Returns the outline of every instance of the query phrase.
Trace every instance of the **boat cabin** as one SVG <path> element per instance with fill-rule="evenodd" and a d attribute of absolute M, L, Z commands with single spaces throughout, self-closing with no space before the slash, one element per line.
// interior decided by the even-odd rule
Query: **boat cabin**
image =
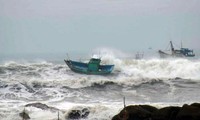
<path fill-rule="evenodd" d="M 92 60 L 91 58 L 88 64 L 88 70 L 91 71 L 98 71 L 99 69 L 99 67 L 101 60 L 96 58 L 92 58 Z"/>
<path fill-rule="evenodd" d="M 194 51 L 187 48 L 181 48 L 181 53 L 185 55 L 185 56 L 192 57 L 196 55 L 192 52 Z"/>

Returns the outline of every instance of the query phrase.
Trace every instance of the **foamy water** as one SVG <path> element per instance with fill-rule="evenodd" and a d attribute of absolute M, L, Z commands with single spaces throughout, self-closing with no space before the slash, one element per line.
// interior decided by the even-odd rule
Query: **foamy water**
<path fill-rule="evenodd" d="M 118 58 L 112 55 L 112 53 L 107 54 L 103 53 L 105 55 L 101 57 L 103 64 L 116 64 L 112 74 L 104 76 L 79 74 L 71 71 L 64 63 L 50 62 L 44 60 L 42 61 L 5 61 L 0 64 L 0 119 L 7 120 L 21 120 L 19 113 L 23 110 L 25 105 L 29 103 L 40 102 L 53 107 L 60 109 L 60 116 L 62 120 L 65 120 L 69 112 L 74 109 L 81 109 L 85 108 L 89 109 L 90 113 L 86 119 L 91 120 L 95 119 L 98 120 L 108 120 L 110 119 L 123 108 L 123 97 L 126 96 L 126 104 L 151 104 L 156 106 L 175 105 L 181 105 L 185 103 L 196 102 L 200 101 L 200 62 L 198 59 L 194 60 L 182 59 L 146 59 L 136 60 L 131 58 L 127 59 Z M 26 111 L 30 114 L 31 120 L 55 120 L 57 117 L 57 112 L 54 112 L 33 107 L 26 107 Z"/>

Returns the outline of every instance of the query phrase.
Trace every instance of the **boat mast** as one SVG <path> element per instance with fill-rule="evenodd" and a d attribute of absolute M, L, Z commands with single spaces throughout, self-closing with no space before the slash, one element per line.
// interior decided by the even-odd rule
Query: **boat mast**
<path fill-rule="evenodd" d="M 174 48 L 171 40 L 170 42 L 172 53 L 174 50 Z"/>

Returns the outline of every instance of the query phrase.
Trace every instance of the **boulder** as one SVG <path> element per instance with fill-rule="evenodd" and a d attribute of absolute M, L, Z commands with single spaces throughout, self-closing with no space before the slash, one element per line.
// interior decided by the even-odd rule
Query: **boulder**
<path fill-rule="evenodd" d="M 177 120 L 200 120 L 200 109 L 199 104 L 195 103 L 196 104 L 186 105 L 188 104 L 183 105 L 183 107 L 179 110 L 181 111 L 177 114 L 176 119 Z"/>
<path fill-rule="evenodd" d="M 191 106 L 197 107 L 200 108 L 200 103 L 195 103 L 191 104 Z"/>
<path fill-rule="evenodd" d="M 81 110 L 72 110 L 68 113 L 67 118 L 67 119 L 71 119 L 75 120 L 87 118 L 87 116 L 88 116 L 90 112 L 88 108 L 84 108 Z"/>
<path fill-rule="evenodd" d="M 131 105 L 133 106 L 128 106 L 123 109 L 120 113 L 112 118 L 112 120 L 123 120 L 121 119 L 126 120 L 146 120 L 151 119 L 152 113 L 158 110 L 157 109 L 157 108 L 147 105 L 133 105 L 135 106 Z"/>
<path fill-rule="evenodd" d="M 186 104 L 181 107 L 173 106 L 166 107 L 159 109 L 156 108 L 148 105 L 133 105 L 125 107 L 121 112 L 113 117 L 112 120 L 200 120 L 200 103 L 194 103 L 190 105 L 188 105 Z"/>
<path fill-rule="evenodd" d="M 23 112 L 19 113 L 19 116 L 22 117 L 23 120 L 27 120 L 30 119 L 29 114 L 28 116 L 28 112 L 27 114 L 24 110 Z"/>
<path fill-rule="evenodd" d="M 157 111 L 158 109 L 155 107 L 148 105 L 139 105 L 139 106 L 148 111 L 152 113 Z"/>
<path fill-rule="evenodd" d="M 176 116 L 180 110 L 180 107 L 177 107 L 171 106 L 169 107 L 165 107 L 160 109 L 152 114 L 152 119 L 155 120 L 176 120 Z"/>

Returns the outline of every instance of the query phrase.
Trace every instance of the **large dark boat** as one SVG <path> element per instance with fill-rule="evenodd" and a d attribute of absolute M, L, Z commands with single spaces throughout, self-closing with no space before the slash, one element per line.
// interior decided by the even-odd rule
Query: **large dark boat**
<path fill-rule="evenodd" d="M 169 53 L 159 50 L 158 52 L 161 58 L 165 58 L 178 57 L 194 57 L 195 55 L 193 51 L 194 50 L 192 50 L 188 48 L 183 48 L 182 46 L 180 50 L 174 49 L 172 42 L 173 41 L 170 41 L 171 51 L 171 53 Z"/>
<path fill-rule="evenodd" d="M 78 73 L 89 74 L 102 75 L 111 73 L 114 67 L 114 65 L 100 65 L 101 59 L 99 58 L 91 58 L 89 62 L 87 63 L 80 62 L 76 61 L 68 60 L 64 60 L 65 62 L 71 70 Z"/>

